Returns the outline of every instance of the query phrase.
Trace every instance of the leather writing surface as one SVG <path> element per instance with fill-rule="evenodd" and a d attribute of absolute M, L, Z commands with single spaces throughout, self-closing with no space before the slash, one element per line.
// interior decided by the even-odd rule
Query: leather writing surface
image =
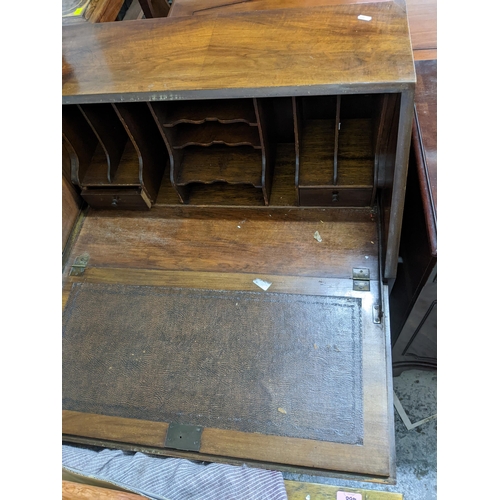
<path fill-rule="evenodd" d="M 160 422 L 179 423 L 198 426 L 358 445 L 363 444 L 363 419 L 361 298 L 329 297 L 232 291 L 218 291 L 123 285 L 75 284 L 63 318 L 63 408 L 67 410 Z"/>

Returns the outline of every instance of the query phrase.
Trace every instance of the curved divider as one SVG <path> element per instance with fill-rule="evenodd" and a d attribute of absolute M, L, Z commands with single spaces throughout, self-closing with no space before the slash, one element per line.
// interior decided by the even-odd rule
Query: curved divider
<path fill-rule="evenodd" d="M 93 131 L 84 118 L 81 112 L 76 105 L 70 105 L 68 106 L 63 106 L 62 115 L 62 127 L 63 137 L 70 157 L 71 167 L 71 181 L 81 187 L 95 151 L 98 141 Z"/>
<path fill-rule="evenodd" d="M 128 138 L 127 134 L 110 104 L 89 104 L 85 105 L 77 105 L 95 134 L 105 153 L 108 167 L 107 178 L 109 183 L 113 183 L 114 178 L 124 151 Z"/>
<path fill-rule="evenodd" d="M 126 132 L 136 151 L 138 158 L 138 175 L 140 183 L 153 203 L 156 200 L 166 164 L 167 164 L 167 151 L 156 128 L 152 117 L 148 110 L 146 103 L 113 103 L 112 105 Z"/>
<path fill-rule="evenodd" d="M 259 99 L 239 99 L 175 102 L 149 102 L 148 105 L 170 156 L 170 180 L 182 203 L 188 203 L 191 189 L 194 185 L 207 185 L 221 182 L 234 185 L 249 185 L 262 190 L 264 204 L 269 205 L 272 171 L 268 168 L 270 161 L 265 119 L 266 111 Z"/>

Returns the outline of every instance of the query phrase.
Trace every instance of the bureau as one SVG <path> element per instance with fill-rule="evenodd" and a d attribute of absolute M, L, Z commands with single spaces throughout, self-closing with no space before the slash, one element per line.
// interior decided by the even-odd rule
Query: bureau
<path fill-rule="evenodd" d="M 101 24 L 82 24 L 63 27 L 63 144 L 72 183 L 88 205 L 65 252 L 63 280 L 63 438 L 70 442 L 104 445 L 190 458 L 357 477 L 386 482 L 394 481 L 394 442 L 388 290 L 396 276 L 410 142 L 415 76 L 405 6 L 399 2 L 357 3 L 321 2 L 315 6 L 178 16 Z"/>

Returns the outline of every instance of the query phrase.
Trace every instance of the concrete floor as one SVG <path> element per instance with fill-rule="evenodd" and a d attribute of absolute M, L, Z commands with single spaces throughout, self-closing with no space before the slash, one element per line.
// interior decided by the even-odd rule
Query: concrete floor
<path fill-rule="evenodd" d="M 404 500 L 435 500 L 437 496 L 437 418 L 432 419 L 409 431 L 395 408 L 396 456 L 396 484 L 391 486 L 364 482 L 342 480 L 301 474 L 283 473 L 285 479 L 305 481 L 329 485 L 387 491 L 402 493 Z M 430 416 L 437 414 L 437 371 L 409 370 L 394 378 L 394 391 L 412 425 Z"/>

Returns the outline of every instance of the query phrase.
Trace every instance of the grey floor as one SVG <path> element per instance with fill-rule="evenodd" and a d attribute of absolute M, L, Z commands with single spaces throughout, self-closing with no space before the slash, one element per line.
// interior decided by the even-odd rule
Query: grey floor
<path fill-rule="evenodd" d="M 410 430 L 409 431 L 395 408 L 396 457 L 396 485 L 381 485 L 372 483 L 334 479 L 325 477 L 300 474 L 284 473 L 284 479 L 305 481 L 317 483 L 371 490 L 381 490 L 402 493 L 404 500 L 435 500 L 437 496 L 437 416 Z M 394 391 L 402 406 L 409 420 L 413 424 L 437 414 L 437 371 L 409 370 L 394 378 Z"/>

